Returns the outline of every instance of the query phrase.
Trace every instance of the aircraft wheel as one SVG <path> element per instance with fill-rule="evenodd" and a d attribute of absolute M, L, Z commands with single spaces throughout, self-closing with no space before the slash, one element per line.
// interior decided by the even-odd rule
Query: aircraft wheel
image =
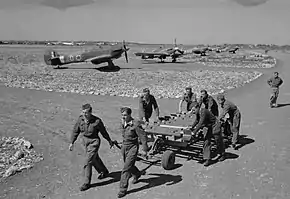
<path fill-rule="evenodd" d="M 172 63 L 175 63 L 176 61 L 176 59 L 174 59 L 173 58 Z"/>
<path fill-rule="evenodd" d="M 161 162 L 162 167 L 166 170 L 169 170 L 173 168 L 175 163 L 175 153 L 173 151 L 167 150 L 163 153 L 162 157 Z"/>

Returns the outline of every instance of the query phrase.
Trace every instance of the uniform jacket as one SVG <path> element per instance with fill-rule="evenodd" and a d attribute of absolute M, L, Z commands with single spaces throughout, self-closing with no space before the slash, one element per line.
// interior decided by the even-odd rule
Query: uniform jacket
<path fill-rule="evenodd" d="M 155 109 L 157 117 L 158 115 L 159 117 L 159 111 L 157 102 L 154 96 L 150 94 L 149 97 L 148 101 L 147 102 L 142 95 L 139 99 L 139 114 L 140 118 L 142 118 L 146 116 L 147 118 L 147 116 L 151 117 L 153 111 L 153 107 Z"/>
<path fill-rule="evenodd" d="M 218 116 L 218 111 L 219 113 L 218 106 L 218 105 L 214 98 L 211 96 L 209 95 L 205 98 L 201 98 L 199 103 L 200 103 L 201 106 L 202 102 L 205 106 L 205 108 L 212 112 L 215 116 Z"/>
<path fill-rule="evenodd" d="M 222 114 L 218 117 L 220 118 L 224 118 L 226 114 L 230 114 L 229 115 L 231 121 L 233 119 L 235 115 L 240 114 L 240 112 L 237 106 L 231 102 L 227 100 L 226 100 L 222 106 L 223 111 Z"/>
<path fill-rule="evenodd" d="M 199 112 L 196 114 L 196 118 L 192 126 L 192 130 L 195 126 L 196 127 L 193 132 L 194 134 L 198 132 L 201 128 L 206 127 L 212 126 L 212 125 L 216 124 L 217 120 L 217 119 L 209 110 L 204 108 L 200 108 Z"/>
<path fill-rule="evenodd" d="M 146 133 L 141 126 L 141 122 L 133 119 L 128 123 L 126 124 L 123 122 L 121 122 L 120 129 L 123 139 L 123 145 L 126 146 L 135 145 L 139 145 L 138 141 L 138 137 L 139 138 L 142 144 L 144 151 L 146 151 L 148 150 L 147 141 L 147 137 Z"/>
<path fill-rule="evenodd" d="M 283 81 L 280 77 L 276 77 L 275 79 L 275 77 L 271 77 L 267 82 L 272 88 L 277 88 L 282 85 Z"/>
<path fill-rule="evenodd" d="M 80 134 L 86 138 L 93 139 L 99 139 L 99 132 L 101 133 L 104 138 L 108 141 L 110 141 L 111 140 L 109 135 L 101 119 L 93 115 L 92 115 L 90 120 L 86 122 L 85 118 L 82 114 L 78 119 L 74 126 L 71 137 L 71 143 L 74 143 L 79 135 Z"/>

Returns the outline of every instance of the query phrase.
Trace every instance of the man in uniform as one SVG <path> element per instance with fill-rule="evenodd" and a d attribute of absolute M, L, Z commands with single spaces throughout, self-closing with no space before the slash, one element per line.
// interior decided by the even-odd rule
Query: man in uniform
<path fill-rule="evenodd" d="M 139 116 L 141 121 L 145 120 L 145 122 L 149 122 L 149 118 L 151 118 L 153 112 L 153 108 L 154 108 L 157 120 L 158 118 L 159 120 L 159 108 L 156 100 L 154 96 L 150 94 L 150 92 L 148 88 L 144 88 L 146 89 L 143 89 L 143 93 L 141 97 L 139 99 Z"/>
<path fill-rule="evenodd" d="M 83 143 L 85 148 L 86 156 L 84 168 L 84 184 L 80 188 L 81 191 L 84 191 L 90 188 L 91 183 L 92 171 L 92 165 L 96 169 L 98 173 L 100 173 L 98 179 L 102 179 L 108 176 L 109 172 L 99 156 L 98 153 L 101 141 L 99 135 L 99 131 L 104 138 L 108 141 L 111 147 L 113 146 L 113 142 L 110 137 L 101 119 L 92 114 L 92 108 L 90 104 L 84 104 L 82 107 L 82 115 L 80 115 L 77 121 L 74 126 L 71 137 L 71 143 L 69 146 L 69 150 L 72 151 L 74 144 L 77 139 L 78 135 L 81 134 L 83 139 Z"/>
<path fill-rule="evenodd" d="M 200 105 L 204 104 L 206 109 L 208 109 L 214 116 L 218 117 L 219 112 L 218 108 L 218 104 L 217 103 L 213 97 L 209 95 L 208 94 L 206 90 L 201 90 L 201 92 Z"/>
<path fill-rule="evenodd" d="M 211 138 L 215 138 L 214 139 L 217 145 L 217 152 L 219 155 L 218 160 L 221 161 L 225 160 L 225 149 L 222 137 L 221 127 L 221 123 L 220 122 L 209 110 L 204 108 L 200 108 L 200 104 L 197 102 L 193 102 L 191 105 L 191 112 L 196 115 L 196 118 L 193 124 L 190 128 L 193 132 L 193 136 L 194 134 L 196 136 L 200 129 L 201 129 L 205 127 L 208 129 L 204 133 L 204 140 L 205 138 L 203 149 L 203 154 L 204 166 L 208 166 L 210 165 L 211 155 Z"/>
<path fill-rule="evenodd" d="M 230 128 L 232 132 L 233 136 L 232 137 L 232 146 L 236 151 L 237 149 L 237 148 L 239 133 L 241 117 L 241 114 L 237 106 L 233 103 L 225 99 L 225 97 L 223 94 L 219 94 L 217 97 L 218 102 L 223 110 L 221 115 L 219 116 L 219 120 L 224 120 L 225 122 L 225 117 L 228 113 L 229 118 L 228 119 L 229 125 L 230 123 Z"/>
<path fill-rule="evenodd" d="M 186 112 L 190 111 L 190 106 L 192 102 L 197 102 L 197 99 L 196 94 L 195 94 L 192 92 L 192 88 L 191 87 L 187 87 L 185 90 L 186 92 L 184 93 L 182 98 L 179 103 L 179 110 L 180 114 L 182 111 L 182 107 L 184 100 L 187 104 L 186 103 L 187 107 L 186 109 L 188 111 Z"/>
<path fill-rule="evenodd" d="M 278 72 L 274 72 L 273 77 L 270 78 L 267 82 L 271 88 L 272 90 L 270 101 L 270 106 L 271 108 L 276 107 L 278 107 L 276 101 L 277 103 L 277 99 L 279 94 L 279 87 L 282 85 L 283 81 L 279 76 L 279 73 Z"/>
<path fill-rule="evenodd" d="M 147 155 L 148 148 L 146 132 L 142 128 L 140 122 L 133 119 L 131 115 L 132 111 L 131 108 L 123 107 L 121 110 L 122 117 L 122 121 L 120 129 L 122 134 L 123 140 L 121 151 L 123 158 L 124 162 L 124 166 L 121 174 L 120 185 L 120 190 L 118 194 L 118 198 L 122 198 L 126 195 L 128 187 L 128 182 L 130 177 L 133 176 L 133 184 L 137 183 L 141 175 L 141 173 L 135 165 L 136 160 L 138 155 L 139 145 L 138 138 L 140 139 L 144 153 Z"/>

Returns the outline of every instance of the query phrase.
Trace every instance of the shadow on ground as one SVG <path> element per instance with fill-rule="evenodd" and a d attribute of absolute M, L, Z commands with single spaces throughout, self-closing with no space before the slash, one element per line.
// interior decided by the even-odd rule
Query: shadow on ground
<path fill-rule="evenodd" d="M 255 140 L 251 138 L 246 137 L 249 135 L 240 135 L 239 140 L 239 146 L 238 144 L 237 149 L 239 149 L 247 145 L 255 142 Z"/>
<path fill-rule="evenodd" d="M 176 184 L 182 181 L 182 176 L 180 175 L 161 174 L 150 173 L 149 176 L 155 176 L 157 177 L 152 177 L 145 179 L 140 179 L 139 182 L 146 183 L 148 184 L 139 188 L 133 189 L 128 191 L 128 194 L 137 192 L 148 189 L 154 187 L 163 185 L 167 185 L 168 186 Z"/>
<path fill-rule="evenodd" d="M 288 106 L 290 105 L 290 103 L 285 103 L 283 104 L 278 104 L 278 107 L 277 108 Z"/>
<path fill-rule="evenodd" d="M 99 68 L 93 67 L 75 67 L 71 66 L 73 67 L 65 67 L 53 68 L 56 70 L 96 70 L 102 72 L 117 72 L 121 70 L 125 70 L 128 69 L 126 70 L 137 69 L 143 69 L 139 67 L 140 68 L 122 68 L 118 66 L 115 66 L 115 68 L 111 69 L 107 66 L 97 67 Z"/>

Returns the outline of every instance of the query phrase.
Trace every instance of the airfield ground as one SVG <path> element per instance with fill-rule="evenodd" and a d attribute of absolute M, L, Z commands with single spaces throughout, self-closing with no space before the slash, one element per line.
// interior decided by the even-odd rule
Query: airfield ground
<path fill-rule="evenodd" d="M 248 135 L 244 141 L 248 144 L 236 151 L 228 149 L 227 160 L 210 166 L 206 168 L 194 161 L 187 161 L 183 159 L 175 160 L 179 165 L 175 170 L 167 171 L 157 166 L 150 167 L 137 185 L 130 185 L 130 192 L 126 198 L 161 198 L 220 199 L 231 198 L 236 199 L 255 198 L 277 198 L 286 199 L 290 197 L 290 172 L 289 121 L 290 117 L 288 100 L 290 93 L 290 85 L 285 76 L 289 73 L 290 56 L 280 53 L 273 53 L 279 60 L 277 68 L 265 69 L 258 69 L 265 74 L 257 80 L 240 88 L 229 91 L 228 98 L 240 107 L 242 114 L 242 121 L 241 134 Z M 30 90 L 19 88 L 8 88 L 0 85 L 0 131 L 2 136 L 20 136 L 26 138 L 35 146 L 35 150 L 43 155 L 44 159 L 31 169 L 23 171 L 7 179 L 0 184 L 0 198 L 11 199 L 49 198 L 53 199 L 84 198 L 115 198 L 118 191 L 120 172 L 122 165 L 121 157 L 117 149 L 110 149 L 106 141 L 102 140 L 100 155 L 109 169 L 112 173 L 112 178 L 98 181 L 96 171 L 93 176 L 94 187 L 85 192 L 79 192 L 78 188 L 82 181 L 82 154 L 84 153 L 79 140 L 73 152 L 68 150 L 70 132 L 73 124 L 80 111 L 80 105 L 85 102 L 89 102 L 93 105 L 95 113 L 102 118 L 113 138 L 120 140 L 120 136 L 116 130 L 119 119 L 119 107 L 124 105 L 131 106 L 133 110 L 137 110 L 137 100 L 132 98 L 104 96 L 81 95 L 69 93 L 58 93 Z M 129 64 L 125 65 L 122 58 L 116 62 L 124 71 L 133 68 L 142 68 L 142 70 L 188 70 L 205 69 L 205 66 L 194 64 L 158 64 L 151 62 L 141 65 L 138 60 L 130 59 Z M 268 108 L 269 90 L 265 82 L 272 72 L 278 70 L 284 80 L 279 100 L 281 107 L 274 109 Z M 177 99 L 159 99 L 162 115 L 175 112 L 178 101 Z M 87 64 L 85 69 L 79 65 L 63 71 L 67 73 L 71 71 L 83 71 L 90 70 L 95 67 Z M 228 70 L 247 71 L 252 69 L 215 68 L 211 67 L 211 70 Z M 137 166 L 142 169 L 148 166 L 138 162 Z"/>

